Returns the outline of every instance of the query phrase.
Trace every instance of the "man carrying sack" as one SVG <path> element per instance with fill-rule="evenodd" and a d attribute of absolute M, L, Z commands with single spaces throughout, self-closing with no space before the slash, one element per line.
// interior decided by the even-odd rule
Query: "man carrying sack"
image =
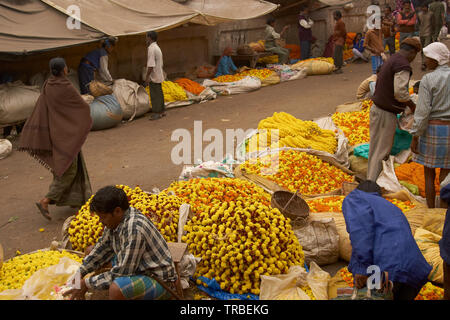
<path fill-rule="evenodd" d="M 409 96 L 409 83 L 412 73 L 411 63 L 422 49 L 420 42 L 417 38 L 408 38 L 401 43 L 399 52 L 391 56 L 382 66 L 378 75 L 373 100 L 374 104 L 371 108 L 370 113 L 370 144 L 367 180 L 376 181 L 382 170 L 382 161 L 388 158 L 392 149 L 397 125 L 397 114 L 401 113 L 408 107 L 414 112 L 416 106 Z"/>

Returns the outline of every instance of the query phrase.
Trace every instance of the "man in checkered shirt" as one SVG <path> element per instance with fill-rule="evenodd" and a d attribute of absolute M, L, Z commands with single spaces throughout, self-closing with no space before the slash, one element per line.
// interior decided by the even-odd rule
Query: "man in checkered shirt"
<path fill-rule="evenodd" d="M 82 278 L 112 261 L 112 268 L 105 272 L 82 280 L 80 288 L 70 290 L 65 294 L 76 300 L 84 299 L 85 294 L 89 289 L 96 290 L 109 290 L 109 298 L 113 300 L 134 299 L 142 299 L 151 300 L 168 298 L 169 294 L 154 278 L 156 277 L 166 282 L 172 282 L 176 280 L 175 267 L 167 243 L 152 222 L 138 210 L 129 206 L 128 198 L 124 191 L 114 186 L 108 186 L 99 190 L 93 198 L 90 205 L 90 211 L 98 215 L 101 223 L 105 226 L 103 235 L 89 254 L 85 257 L 79 271 Z"/>

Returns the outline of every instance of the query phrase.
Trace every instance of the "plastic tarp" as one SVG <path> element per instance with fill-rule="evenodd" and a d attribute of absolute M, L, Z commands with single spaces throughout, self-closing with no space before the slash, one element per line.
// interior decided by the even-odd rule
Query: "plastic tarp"
<path fill-rule="evenodd" d="M 199 15 L 192 19 L 192 22 L 207 25 L 215 25 L 219 23 L 226 22 L 233 20 L 243 20 L 255 18 L 268 14 L 277 9 L 278 5 L 267 1 L 259 0 L 229 0 L 225 1 L 209 0 L 189 0 L 183 3 L 183 6 L 187 7 L 199 13 Z"/>
<path fill-rule="evenodd" d="M 320 2 L 330 6 L 338 6 L 347 4 L 353 2 L 350 0 L 319 0 Z"/>
<path fill-rule="evenodd" d="M 46 50 L 52 48 L 70 46 L 95 41 L 105 36 L 102 32 L 82 24 L 80 30 L 69 30 L 66 25 L 67 19 L 67 15 L 52 9 L 40 0 L 14 1 L 10 0 L 0 0 L 0 41 L 0 52 L 17 54 L 18 53 L 38 51 Z"/>
<path fill-rule="evenodd" d="M 71 13 L 66 10 L 72 5 L 77 5 L 80 9 L 82 22 L 102 32 L 111 36 L 120 36 L 144 33 L 150 30 L 160 31 L 178 26 L 187 22 L 199 14 L 189 8 L 181 5 L 170 0 L 97 0 L 93 1 L 89 0 L 41 0 L 46 4 L 68 15 Z"/>

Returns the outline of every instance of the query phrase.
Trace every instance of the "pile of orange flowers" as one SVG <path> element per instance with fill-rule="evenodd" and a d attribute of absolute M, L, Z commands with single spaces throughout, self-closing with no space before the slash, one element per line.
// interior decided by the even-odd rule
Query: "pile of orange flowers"
<path fill-rule="evenodd" d="M 185 90 L 190 92 L 196 95 L 198 95 L 205 90 L 205 87 L 196 82 L 186 78 L 181 78 L 174 81 L 176 83 L 185 89 Z"/>
<path fill-rule="evenodd" d="M 234 75 L 225 75 L 214 78 L 213 80 L 217 82 L 233 82 L 241 80 L 247 76 L 251 76 L 259 78 L 261 80 L 263 80 L 275 73 L 273 71 L 269 69 L 250 69 Z"/>
<path fill-rule="evenodd" d="M 363 108 L 361 111 L 351 112 L 337 112 L 332 115 L 332 119 L 336 126 L 340 128 L 348 139 L 351 146 L 365 143 L 369 143 L 370 139 L 370 108 L 373 103 L 370 99 L 363 102 Z"/>
<path fill-rule="evenodd" d="M 338 271 L 340 275 L 341 279 L 345 281 L 349 287 L 353 287 L 353 283 L 354 279 L 353 278 L 353 274 L 349 272 L 348 268 L 346 267 L 344 267 Z"/>
<path fill-rule="evenodd" d="M 406 182 L 415 185 L 419 188 L 420 195 L 424 197 L 426 196 L 425 191 L 425 183 L 424 166 L 418 163 L 414 162 L 409 162 L 411 163 L 406 163 L 399 166 L 395 168 L 395 172 L 398 180 Z M 438 169 L 436 174 L 435 185 L 436 193 L 439 193 L 440 190 L 439 177 L 440 170 Z"/>
<path fill-rule="evenodd" d="M 419 293 L 415 299 L 416 300 L 442 300 L 444 295 L 444 289 L 441 288 L 434 285 L 430 282 L 427 282 L 422 288 Z M 349 287 L 353 287 L 353 277 L 352 272 L 351 274 L 346 266 L 338 271 L 339 275 L 340 275 L 341 279 L 345 281 Z"/>
<path fill-rule="evenodd" d="M 251 159 L 242 164 L 240 168 L 250 174 L 255 174 L 264 177 L 293 192 L 299 191 L 300 194 L 308 195 L 325 194 L 341 188 L 344 181 L 353 182 L 353 177 L 334 166 L 324 161 L 313 155 L 293 150 L 288 150 L 256 159 Z"/>
<path fill-rule="evenodd" d="M 312 213 L 319 212 L 342 212 L 342 203 L 346 196 L 331 196 L 329 197 L 306 200 L 309 206 Z M 404 212 L 412 209 L 416 206 L 412 202 L 408 201 L 404 201 L 396 199 L 385 199 L 392 203 Z"/>

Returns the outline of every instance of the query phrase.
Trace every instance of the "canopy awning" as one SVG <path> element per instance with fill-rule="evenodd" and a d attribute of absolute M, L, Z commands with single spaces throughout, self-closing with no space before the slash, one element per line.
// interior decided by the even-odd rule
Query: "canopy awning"
<path fill-rule="evenodd" d="M 279 5 L 261 0 L 229 0 L 225 1 L 211 0 L 188 0 L 182 5 L 196 11 L 199 15 L 192 19 L 192 22 L 207 25 L 215 25 L 219 23 L 232 21 L 235 20 L 243 20 L 256 18 L 270 13 L 277 9 Z"/>
<path fill-rule="evenodd" d="M 189 8 L 169 0 L 75 0 L 41 0 L 50 6 L 68 15 L 71 13 L 66 9 L 73 5 L 77 5 L 80 9 L 81 14 L 80 18 L 83 23 L 93 28 L 111 36 L 120 36 L 144 33 L 151 30 L 158 31 L 176 27 L 189 21 L 199 14 Z"/>
<path fill-rule="evenodd" d="M 269 13 L 277 9 L 278 5 L 262 0 L 188 0 L 182 4 L 169 0 L 19 0 L 0 0 L 0 53 L 17 54 L 48 50 L 96 41 L 107 36 L 117 37 L 144 33 L 150 31 L 160 31 L 170 29 L 189 22 L 210 25 L 236 20 L 252 19 Z M 79 8 L 81 29 L 71 29 L 67 28 L 67 20 L 72 14 L 70 7 L 74 5 Z"/>
<path fill-rule="evenodd" d="M 16 1 L 6 0 L 0 0 L 0 52 L 17 54 L 26 52 L 41 51 L 53 48 L 60 47 L 70 46 L 93 41 L 96 41 L 105 36 L 105 34 L 97 30 L 82 24 L 81 29 L 69 30 L 66 25 L 67 17 L 66 15 L 50 8 L 39 0 Z"/>
<path fill-rule="evenodd" d="M 335 6 L 344 5 L 352 2 L 352 0 L 318 0 L 321 2 L 327 5 L 331 6 Z"/>

